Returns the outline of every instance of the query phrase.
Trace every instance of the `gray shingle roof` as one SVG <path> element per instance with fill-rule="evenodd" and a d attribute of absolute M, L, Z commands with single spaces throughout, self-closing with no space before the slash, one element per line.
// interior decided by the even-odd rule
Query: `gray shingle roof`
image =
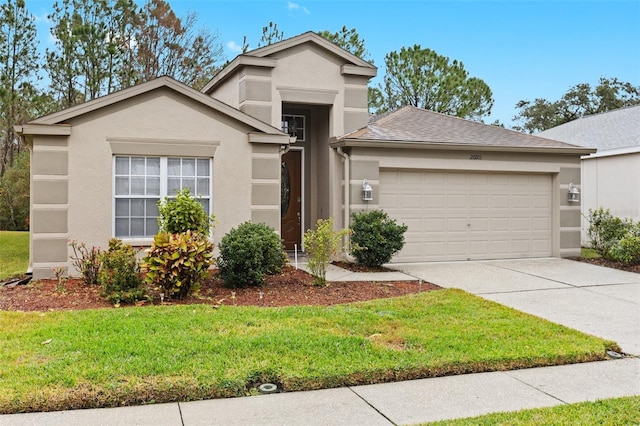
<path fill-rule="evenodd" d="M 640 146 L 640 105 L 639 105 L 583 117 L 578 119 L 541 132 L 540 136 L 554 139 L 578 145 L 597 148 L 601 151 L 629 147 Z"/>
<path fill-rule="evenodd" d="M 432 144 L 508 147 L 550 148 L 576 148 L 575 145 L 526 134 L 511 130 L 463 119 L 410 106 L 406 106 L 391 113 L 382 115 L 371 120 L 367 127 L 348 134 L 338 140 L 344 140 L 393 141 Z"/>

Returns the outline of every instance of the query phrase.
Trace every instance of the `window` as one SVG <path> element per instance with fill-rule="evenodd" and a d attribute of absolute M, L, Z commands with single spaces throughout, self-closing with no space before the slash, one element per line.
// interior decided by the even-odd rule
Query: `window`
<path fill-rule="evenodd" d="M 149 238 L 154 236 L 158 231 L 157 219 L 159 214 L 157 203 L 166 196 L 172 197 L 185 188 L 189 188 L 190 192 L 198 197 L 207 214 L 211 214 L 211 160 L 198 158 L 152 157 L 115 156 L 114 190 L 115 198 L 114 202 L 115 236 L 119 238 Z"/>
<path fill-rule="evenodd" d="M 283 132 L 287 133 L 291 136 L 297 136 L 297 142 L 305 142 L 305 115 L 297 115 L 283 114 L 282 119 L 282 128 Z"/>

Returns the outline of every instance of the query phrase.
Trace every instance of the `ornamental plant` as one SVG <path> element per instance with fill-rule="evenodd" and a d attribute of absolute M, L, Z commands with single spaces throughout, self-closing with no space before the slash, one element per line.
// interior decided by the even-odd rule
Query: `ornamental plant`
<path fill-rule="evenodd" d="M 604 257 L 610 258 L 609 250 L 619 242 L 634 224 L 629 220 L 622 219 L 611 214 L 609 209 L 605 209 L 601 207 L 595 210 L 589 208 L 589 214 L 587 218 L 589 222 L 588 235 L 591 242 L 591 247 Z"/>
<path fill-rule="evenodd" d="M 181 299 L 195 291 L 207 277 L 209 268 L 213 262 L 213 245 L 206 237 L 187 229 L 185 233 L 173 233 L 161 232 L 155 236 L 152 246 L 148 251 L 148 255 L 143 259 L 142 270 L 146 273 L 145 282 L 163 290 L 167 298 Z"/>
<path fill-rule="evenodd" d="M 223 281 L 226 286 L 231 288 L 263 285 L 264 279 L 264 274 L 271 275 L 280 273 L 287 259 L 282 242 L 275 229 L 265 224 L 259 223 L 244 222 L 236 228 L 234 228 L 222 238 L 219 245 L 220 255 L 217 259 L 218 275 Z"/>
<path fill-rule="evenodd" d="M 177 193 L 175 198 L 166 197 L 158 203 L 159 212 L 158 223 L 160 232 L 175 234 L 178 233 L 183 233 L 189 230 L 195 232 L 208 236 L 216 218 L 212 215 L 208 216 L 198 199 L 192 197 L 188 188 L 185 188 Z"/>
<path fill-rule="evenodd" d="M 311 272 L 315 277 L 313 283 L 318 286 L 326 286 L 326 272 L 328 265 L 335 257 L 340 252 L 344 250 L 341 240 L 352 232 L 347 228 L 336 232 L 333 228 L 335 220 L 331 217 L 327 219 L 319 219 L 316 224 L 316 230 L 307 230 L 304 235 L 304 249 L 308 258 L 308 262 Z"/>
<path fill-rule="evenodd" d="M 73 250 L 73 256 L 71 256 L 72 263 L 77 270 L 82 275 L 83 279 L 86 284 L 98 284 L 98 276 L 101 264 L 100 257 L 102 252 L 99 247 L 95 247 L 87 248 L 85 242 L 79 243 L 75 240 L 69 241 L 69 245 Z"/>
<path fill-rule="evenodd" d="M 139 274 L 139 269 L 136 255 L 136 251 L 131 245 L 125 244 L 119 239 L 114 238 L 109 241 L 109 249 L 100 255 L 100 260 L 101 266 L 98 275 L 98 281 L 103 289 L 103 296 L 113 303 L 117 305 L 121 303 L 132 303 L 141 300 L 147 299 L 146 291 L 143 286 L 143 282 Z"/>
<path fill-rule="evenodd" d="M 404 247 L 404 234 L 408 228 L 406 225 L 398 225 L 396 221 L 390 218 L 387 213 L 381 210 L 375 210 L 371 211 L 352 214 L 351 237 L 352 246 L 351 253 L 356 259 L 358 263 L 372 267 L 378 267 L 391 260 L 392 256 L 399 252 Z"/>
<path fill-rule="evenodd" d="M 609 257 L 614 260 L 625 264 L 626 265 L 636 265 L 640 264 L 640 222 L 629 228 L 624 236 L 609 249 Z"/>

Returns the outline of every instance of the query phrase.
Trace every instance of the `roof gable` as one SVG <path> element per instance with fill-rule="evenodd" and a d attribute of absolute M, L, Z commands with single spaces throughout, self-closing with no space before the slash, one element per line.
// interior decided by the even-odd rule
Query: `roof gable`
<path fill-rule="evenodd" d="M 363 75 L 369 77 L 374 77 L 377 73 L 377 67 L 345 50 L 315 33 L 310 31 L 288 39 L 244 53 L 239 55 L 210 80 L 201 91 L 207 94 L 216 86 L 237 70 L 243 66 L 257 66 L 271 68 L 275 68 L 278 62 L 270 57 L 280 52 L 308 43 L 315 45 L 331 53 L 345 61 L 346 63 L 342 68 L 343 74 L 350 74 Z"/>
<path fill-rule="evenodd" d="M 181 94 L 218 112 L 222 113 L 263 133 L 274 135 L 285 135 L 281 131 L 220 101 L 210 97 L 179 82 L 167 76 L 163 76 L 155 79 L 75 106 L 32 120 L 27 124 L 38 125 L 57 125 L 69 120 L 109 106 L 161 88 L 167 88 Z"/>
<path fill-rule="evenodd" d="M 349 52 L 313 32 L 310 31 L 294 37 L 266 46 L 259 48 L 247 53 L 247 55 L 258 57 L 266 57 L 287 49 L 306 43 L 312 43 L 319 46 L 352 64 L 358 66 L 370 68 L 377 68 L 368 62 Z"/>
<path fill-rule="evenodd" d="M 441 147 L 445 149 L 455 147 L 467 147 L 542 151 L 549 150 L 556 151 L 563 150 L 590 153 L 594 150 L 494 126 L 467 120 L 410 106 L 406 106 L 393 112 L 375 118 L 364 128 L 338 138 L 335 143 L 345 145 L 368 144 L 374 147 L 376 143 L 385 143 L 390 146 L 394 145 L 432 147 Z"/>

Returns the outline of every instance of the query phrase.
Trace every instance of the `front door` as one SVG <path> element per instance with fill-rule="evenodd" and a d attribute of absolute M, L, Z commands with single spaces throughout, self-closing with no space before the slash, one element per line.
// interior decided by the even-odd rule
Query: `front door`
<path fill-rule="evenodd" d="M 286 250 L 294 250 L 295 245 L 301 250 L 302 210 L 302 202 L 301 167 L 302 151 L 298 150 L 292 150 L 282 155 L 281 172 L 281 234 Z"/>

